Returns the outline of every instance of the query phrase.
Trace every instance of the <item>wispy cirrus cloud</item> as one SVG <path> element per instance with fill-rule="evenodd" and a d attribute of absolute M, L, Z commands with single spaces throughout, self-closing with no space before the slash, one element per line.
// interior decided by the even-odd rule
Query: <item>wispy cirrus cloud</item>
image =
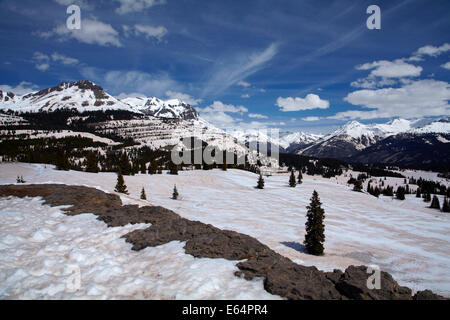
<path fill-rule="evenodd" d="M 206 82 L 207 84 L 203 91 L 202 96 L 207 96 L 214 92 L 215 96 L 224 91 L 234 84 L 247 85 L 243 80 L 249 76 L 263 69 L 268 62 L 277 54 L 278 50 L 277 44 L 273 43 L 265 49 L 261 51 L 252 53 L 244 52 L 239 53 L 229 58 L 226 58 L 218 61 L 215 68 L 210 73 L 209 78 Z"/>
<path fill-rule="evenodd" d="M 154 6 L 159 5 L 166 4 L 166 0 L 114 0 L 114 2 L 118 2 L 120 3 L 120 7 L 116 9 L 116 12 L 121 15 L 135 12 L 139 12 L 145 10 Z"/>
<path fill-rule="evenodd" d="M 109 90 L 115 95 L 120 95 L 124 96 L 128 93 L 141 94 L 145 96 L 152 96 L 163 97 L 168 91 L 182 91 L 182 86 L 176 81 L 171 78 L 168 73 L 163 72 L 149 73 L 136 70 L 118 70 L 106 71 L 91 67 L 85 67 L 80 70 L 81 75 L 86 78 L 94 81 L 100 84 Z"/>
<path fill-rule="evenodd" d="M 163 26 L 156 26 L 136 24 L 132 27 L 125 25 L 122 26 L 123 31 L 126 37 L 130 37 L 132 35 L 138 36 L 142 35 L 146 38 L 148 39 L 153 38 L 158 39 L 156 40 L 161 41 L 164 36 L 168 33 L 168 30 Z"/>

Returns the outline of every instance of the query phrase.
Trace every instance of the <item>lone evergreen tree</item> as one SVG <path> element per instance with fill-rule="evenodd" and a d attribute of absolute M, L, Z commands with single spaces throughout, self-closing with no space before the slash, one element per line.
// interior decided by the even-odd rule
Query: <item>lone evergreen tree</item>
<path fill-rule="evenodd" d="M 302 184 L 303 177 L 302 172 L 300 169 L 298 175 L 297 180 L 297 184 Z"/>
<path fill-rule="evenodd" d="M 292 170 L 291 173 L 289 181 L 289 186 L 292 187 L 296 187 L 296 180 L 294 170 Z"/>
<path fill-rule="evenodd" d="M 406 191 L 404 187 L 400 186 L 397 189 L 396 194 L 396 198 L 399 200 L 405 200 L 405 193 Z"/>
<path fill-rule="evenodd" d="M 439 209 L 440 211 L 440 203 L 438 197 L 435 195 L 434 195 L 431 203 L 430 208 Z"/>
<path fill-rule="evenodd" d="M 310 204 L 307 208 L 307 212 L 306 233 L 304 243 L 306 249 L 308 253 L 315 255 L 322 255 L 324 250 L 323 244 L 325 240 L 325 234 L 324 236 L 325 227 L 323 221 L 325 217 L 324 211 L 321 207 L 321 204 L 318 193 L 314 190 L 311 200 Z"/>
<path fill-rule="evenodd" d="M 179 196 L 179 194 L 177 190 L 176 186 L 175 184 L 173 191 L 172 198 L 173 200 L 177 200 Z"/>
<path fill-rule="evenodd" d="M 257 188 L 260 189 L 264 189 L 264 184 L 265 182 L 263 176 L 262 178 L 262 174 L 260 174 L 259 177 L 257 184 Z"/>
<path fill-rule="evenodd" d="M 125 184 L 123 176 L 121 170 L 119 170 L 117 179 L 116 188 L 115 186 L 115 191 L 121 193 L 128 194 L 127 186 Z"/>
<path fill-rule="evenodd" d="M 416 193 L 416 198 L 420 198 L 421 196 L 421 192 L 420 188 L 417 188 Z"/>
<path fill-rule="evenodd" d="M 97 156 L 94 152 L 90 152 L 87 154 L 86 161 L 87 161 L 86 168 L 86 172 L 97 173 L 99 172 L 98 161 Z"/>
<path fill-rule="evenodd" d="M 146 194 L 144 188 L 142 188 L 141 193 L 140 199 L 145 200 L 147 200 Z"/>

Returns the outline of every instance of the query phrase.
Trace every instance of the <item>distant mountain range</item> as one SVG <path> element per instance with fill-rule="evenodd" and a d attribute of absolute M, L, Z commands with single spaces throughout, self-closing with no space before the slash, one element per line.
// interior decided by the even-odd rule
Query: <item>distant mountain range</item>
<path fill-rule="evenodd" d="M 266 135 L 257 130 L 251 131 L 236 131 L 231 136 L 202 119 L 192 106 L 178 99 L 164 100 L 154 97 L 130 97 L 120 100 L 110 95 L 101 87 L 87 80 L 73 82 L 63 82 L 57 86 L 20 96 L 10 92 L 0 91 L 0 125 L 7 126 L 27 125 L 27 120 L 20 116 L 24 113 L 33 113 L 52 112 L 58 110 L 71 110 L 81 113 L 89 111 L 124 111 L 133 115 L 126 119 L 117 119 L 112 116 L 100 122 L 92 120 L 95 124 L 95 130 L 104 134 L 113 134 L 126 138 L 132 138 L 155 149 L 176 144 L 181 137 L 192 136 L 202 137 L 213 144 L 225 136 L 227 148 L 242 148 L 243 143 L 250 145 L 258 140 L 260 144 L 267 144 L 269 150 L 275 146 L 280 147 L 280 152 L 297 154 L 320 158 L 334 158 L 342 160 L 369 163 L 387 163 L 407 165 L 449 162 L 450 156 L 450 117 L 432 121 L 425 119 L 414 120 L 396 119 L 384 124 L 363 124 L 356 121 L 351 121 L 326 136 L 300 132 L 284 132 L 277 138 Z M 80 121 L 79 117 L 68 118 L 66 122 Z M 84 121 L 90 121 L 88 116 Z"/>

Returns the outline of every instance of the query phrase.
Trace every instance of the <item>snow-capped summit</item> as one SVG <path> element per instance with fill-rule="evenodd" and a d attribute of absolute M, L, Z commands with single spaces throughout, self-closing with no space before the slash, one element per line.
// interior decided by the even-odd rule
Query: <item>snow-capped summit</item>
<path fill-rule="evenodd" d="M 6 110 L 10 109 L 14 111 L 25 112 L 38 112 L 45 111 L 49 112 L 61 109 L 75 109 L 80 112 L 89 111 L 122 110 L 133 112 L 138 112 L 137 110 L 109 95 L 99 86 L 88 80 L 73 82 L 62 82 L 57 86 L 41 90 L 37 92 L 27 94 L 21 97 L 17 97 L 13 103 L 6 103 L 2 101 L 0 105 L 0 109 Z"/>
<path fill-rule="evenodd" d="M 198 119 L 198 115 L 197 111 L 188 104 L 178 99 L 162 100 L 158 98 L 154 97 L 149 98 L 141 97 L 131 97 L 120 100 L 139 110 L 145 114 L 161 118 L 180 119 L 187 120 Z"/>

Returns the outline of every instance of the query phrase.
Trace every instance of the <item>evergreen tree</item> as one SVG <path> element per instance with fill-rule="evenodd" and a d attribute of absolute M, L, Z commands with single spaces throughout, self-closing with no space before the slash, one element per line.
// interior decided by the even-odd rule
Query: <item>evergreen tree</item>
<path fill-rule="evenodd" d="M 116 188 L 115 186 L 115 191 L 121 193 L 128 194 L 127 186 L 125 184 L 123 176 L 121 170 L 119 170 L 117 179 Z"/>
<path fill-rule="evenodd" d="M 417 188 L 416 193 L 416 198 L 420 198 L 421 196 L 421 192 L 420 188 Z"/>
<path fill-rule="evenodd" d="M 175 184 L 173 191 L 172 198 L 173 200 L 177 200 L 179 196 L 179 194 L 177 190 L 176 186 Z"/>
<path fill-rule="evenodd" d="M 140 172 L 141 174 L 145 174 L 147 173 L 146 164 L 144 160 L 142 160 L 140 166 Z"/>
<path fill-rule="evenodd" d="M 87 154 L 86 161 L 86 172 L 97 173 L 99 172 L 98 161 L 97 156 L 94 152 L 90 152 Z"/>
<path fill-rule="evenodd" d="M 297 184 L 302 184 L 303 177 L 302 172 L 300 169 L 298 175 L 297 180 Z"/>
<path fill-rule="evenodd" d="M 423 195 L 424 201 L 425 202 L 430 202 L 431 200 L 431 194 L 429 193 L 427 193 Z"/>
<path fill-rule="evenodd" d="M 356 180 L 354 184 L 353 192 L 354 191 L 359 192 L 363 191 L 361 190 L 363 189 L 361 180 Z"/>
<path fill-rule="evenodd" d="M 292 187 L 296 187 L 296 180 L 294 170 L 292 170 L 291 173 L 289 181 L 289 186 Z"/>
<path fill-rule="evenodd" d="M 123 175 L 130 175 L 132 172 L 132 166 L 126 152 L 123 152 L 120 157 L 119 162 L 119 167 Z"/>
<path fill-rule="evenodd" d="M 396 194 L 396 198 L 399 200 L 405 200 L 405 193 L 406 191 L 404 187 L 400 186 L 397 189 Z"/>
<path fill-rule="evenodd" d="M 56 165 L 56 169 L 59 170 L 69 171 L 70 169 L 70 163 L 68 158 L 64 150 L 60 149 L 59 149 L 57 154 Z"/>
<path fill-rule="evenodd" d="M 444 212 L 450 212 L 450 199 L 448 199 L 447 196 L 444 200 L 442 210 Z"/>
<path fill-rule="evenodd" d="M 151 176 L 152 175 L 157 173 L 157 165 L 154 159 L 152 159 L 149 164 L 148 168 L 148 172 Z"/>
<path fill-rule="evenodd" d="M 434 195 L 431 203 L 430 208 L 439 209 L 440 211 L 440 203 L 438 197 L 435 195 Z"/>
<path fill-rule="evenodd" d="M 323 244 L 325 240 L 325 234 L 324 236 L 325 227 L 323 221 L 325 217 L 324 211 L 321 207 L 321 204 L 318 193 L 314 190 L 311 200 L 310 204 L 307 208 L 307 221 L 305 225 L 306 229 L 306 233 L 304 243 L 306 249 L 308 253 L 315 255 L 322 255 L 324 250 Z"/>
<path fill-rule="evenodd" d="M 141 193 L 140 199 L 145 200 L 147 200 L 146 194 L 144 188 L 142 188 Z"/>
<path fill-rule="evenodd" d="M 262 176 L 262 174 L 260 174 L 259 177 L 257 184 L 257 188 L 260 189 L 264 189 L 264 186 L 265 182 Z"/>

